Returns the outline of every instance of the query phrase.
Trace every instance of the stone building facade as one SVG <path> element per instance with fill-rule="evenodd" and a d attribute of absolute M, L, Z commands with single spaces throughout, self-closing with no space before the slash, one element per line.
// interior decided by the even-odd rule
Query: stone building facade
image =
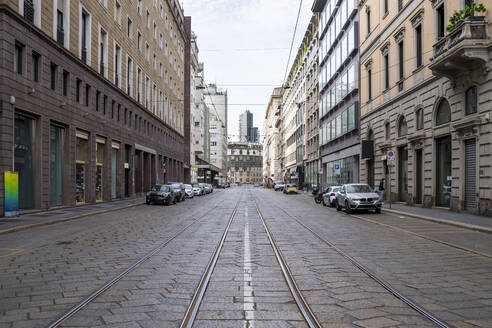
<path fill-rule="evenodd" d="M 367 147 L 361 165 L 361 180 L 375 185 L 382 178 L 386 178 L 386 199 L 428 207 L 442 207 L 457 211 L 467 211 L 484 215 L 492 215 L 491 191 L 492 173 L 491 151 L 490 94 L 492 89 L 491 58 L 492 45 L 490 37 L 492 30 L 487 23 L 491 17 L 488 10 L 485 17 L 474 17 L 467 19 L 451 31 L 445 31 L 449 18 L 455 10 L 462 9 L 469 1 L 416 0 L 412 1 L 390 2 L 368 0 L 360 2 L 361 104 L 361 136 Z M 388 161 L 388 152 L 393 154 L 393 160 Z"/>
<path fill-rule="evenodd" d="M 230 183 L 245 184 L 263 183 L 262 171 L 263 169 L 262 149 L 262 145 L 258 143 L 238 142 L 228 143 L 227 157 L 228 155 L 228 174 L 227 178 Z"/>
<path fill-rule="evenodd" d="M 263 141 L 263 184 L 269 186 L 274 182 L 282 180 L 281 157 L 281 140 L 280 129 L 281 121 L 280 117 L 281 109 L 282 91 L 283 89 L 279 87 L 274 89 L 269 101 L 265 116 L 264 125 L 265 137 Z"/>
<path fill-rule="evenodd" d="M 178 1 L 80 1 L 2 0 L 0 4 L 0 35 L 2 56 L 0 90 L 0 171 L 0 215 L 4 210 L 4 171 L 15 171 L 19 173 L 19 206 L 21 210 L 33 210 L 92 203 L 142 195 L 155 183 L 184 179 L 185 108 L 183 104 L 184 84 L 184 48 L 185 42 L 184 17 Z"/>

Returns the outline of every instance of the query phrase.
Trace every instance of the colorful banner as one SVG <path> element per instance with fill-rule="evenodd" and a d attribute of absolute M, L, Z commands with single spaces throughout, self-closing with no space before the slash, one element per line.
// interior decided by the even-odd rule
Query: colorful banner
<path fill-rule="evenodd" d="M 19 211 L 18 206 L 19 202 L 19 198 L 18 187 L 19 189 L 18 181 L 19 181 L 18 177 L 18 173 L 14 172 L 10 172 L 4 172 L 5 200 L 5 216 L 17 216 Z"/>

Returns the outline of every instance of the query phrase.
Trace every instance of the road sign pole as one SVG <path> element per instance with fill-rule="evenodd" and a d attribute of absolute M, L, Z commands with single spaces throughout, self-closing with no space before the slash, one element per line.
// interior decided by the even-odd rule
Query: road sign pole
<path fill-rule="evenodd" d="M 391 204 L 392 206 L 391 201 L 392 201 L 391 198 L 391 183 L 392 185 L 391 176 L 391 165 L 389 165 L 389 207 L 391 210 Z"/>

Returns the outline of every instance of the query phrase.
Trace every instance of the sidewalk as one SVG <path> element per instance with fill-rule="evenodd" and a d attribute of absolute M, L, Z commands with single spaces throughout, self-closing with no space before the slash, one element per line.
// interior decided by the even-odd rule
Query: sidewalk
<path fill-rule="evenodd" d="M 385 202 L 383 206 L 383 211 L 401 215 L 406 215 L 422 219 L 448 224 L 485 232 L 492 233 L 492 218 L 465 213 L 460 213 L 442 209 L 430 208 L 426 208 L 415 206 L 410 206 L 403 204 L 396 204 L 392 203 L 391 209 L 389 209 L 389 203 Z"/>
<path fill-rule="evenodd" d="M 69 221 L 84 217 L 118 210 L 130 207 L 141 205 L 145 203 L 145 198 L 141 197 L 140 198 L 128 199 L 74 207 L 69 207 L 31 213 L 9 218 L 5 217 L 0 218 L 0 235 L 36 227 Z"/>

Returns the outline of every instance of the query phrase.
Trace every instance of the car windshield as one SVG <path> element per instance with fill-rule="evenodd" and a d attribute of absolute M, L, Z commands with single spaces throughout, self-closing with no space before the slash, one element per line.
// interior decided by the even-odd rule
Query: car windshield
<path fill-rule="evenodd" d="M 285 184 L 281 181 L 279 181 L 274 184 L 279 184 L 280 185 Z"/>
<path fill-rule="evenodd" d="M 169 190 L 169 186 L 163 185 L 155 185 L 152 189 L 152 191 L 159 191 L 168 192 Z"/>
<path fill-rule="evenodd" d="M 292 187 L 296 187 L 296 185 L 294 184 L 288 184 L 287 187 L 292 188 Z"/>
<path fill-rule="evenodd" d="M 179 189 L 181 188 L 181 185 L 179 183 L 175 183 L 171 185 L 174 186 L 172 187 Z"/>
<path fill-rule="evenodd" d="M 191 189 L 193 187 L 190 185 L 185 185 L 186 190 L 187 189 Z"/>
<path fill-rule="evenodd" d="M 367 185 L 349 185 L 347 186 L 346 187 L 346 192 L 349 193 L 370 193 L 374 191 Z"/>
<path fill-rule="evenodd" d="M 193 184 L 193 187 L 199 187 L 199 185 L 197 184 Z"/>
<path fill-rule="evenodd" d="M 336 188 L 332 188 L 332 192 L 337 192 L 341 189 L 338 187 Z"/>

